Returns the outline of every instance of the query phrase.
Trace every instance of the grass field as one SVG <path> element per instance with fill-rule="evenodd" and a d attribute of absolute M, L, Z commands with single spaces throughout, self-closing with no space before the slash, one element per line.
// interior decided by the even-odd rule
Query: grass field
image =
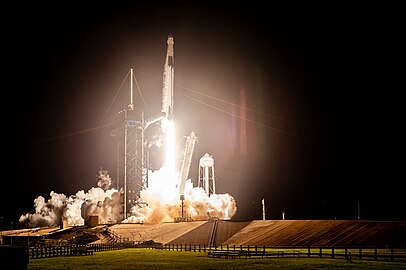
<path fill-rule="evenodd" d="M 28 270 L 39 269 L 92 269 L 105 270 L 110 269 L 114 270 L 127 269 L 163 269 L 167 270 L 171 269 L 175 269 L 179 270 L 184 269 L 251 269 L 367 269 L 371 270 L 376 269 L 406 269 L 406 262 L 374 261 L 365 261 L 355 260 L 351 263 L 347 263 L 344 259 L 340 258 L 335 259 L 323 258 L 252 258 L 227 259 L 209 258 L 206 253 L 156 250 L 148 249 L 123 249 L 121 250 L 97 252 L 92 255 L 84 256 L 58 257 L 38 259 L 30 259 Z"/>

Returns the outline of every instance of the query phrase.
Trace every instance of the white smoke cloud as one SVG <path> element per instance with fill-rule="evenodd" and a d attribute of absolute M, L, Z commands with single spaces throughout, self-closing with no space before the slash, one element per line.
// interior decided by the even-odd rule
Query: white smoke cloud
<path fill-rule="evenodd" d="M 101 169 L 96 176 L 98 180 L 98 181 L 97 185 L 104 190 L 106 190 L 110 188 L 112 182 L 110 176 L 108 175 L 108 171 L 106 170 Z"/>
<path fill-rule="evenodd" d="M 97 215 L 101 224 L 127 223 L 149 222 L 153 223 L 164 222 L 171 222 L 182 217 L 182 203 L 180 199 L 179 190 L 180 181 L 178 172 L 172 172 L 165 166 L 158 170 L 148 172 L 148 187 L 140 192 L 141 201 L 131 209 L 131 216 L 123 221 L 121 193 L 114 189 L 110 189 L 111 179 L 106 170 L 100 170 L 96 176 L 98 187 L 94 187 L 87 191 L 80 190 L 74 195 L 68 196 L 51 191 L 50 198 L 46 201 L 44 197 L 40 196 L 34 200 L 35 212 L 21 215 L 20 222 L 30 227 L 45 226 L 57 226 L 65 219 L 69 226 L 84 225 L 90 216 Z M 193 187 L 192 181 L 188 179 L 185 184 L 183 207 L 184 213 L 183 217 L 192 220 L 207 220 L 213 218 L 225 220 L 231 219 L 236 212 L 237 208 L 235 199 L 227 193 L 207 195 L 202 187 Z"/>
<path fill-rule="evenodd" d="M 151 148 L 152 146 L 159 147 L 163 147 L 164 143 L 163 144 L 164 140 L 164 139 L 162 135 L 161 134 L 157 134 L 150 137 L 152 138 L 149 138 L 148 143 L 148 148 Z"/>
<path fill-rule="evenodd" d="M 153 172 L 149 170 L 149 187 L 141 192 L 141 198 L 142 202 L 131 209 L 131 216 L 123 221 L 123 223 L 129 223 L 150 222 L 154 223 L 161 222 L 171 222 L 178 218 L 182 218 L 182 208 L 178 188 L 179 185 L 178 176 L 172 177 L 168 176 L 164 167 L 159 170 Z M 235 199 L 227 193 L 223 194 L 217 194 L 207 195 L 202 187 L 194 187 L 190 179 L 188 179 L 185 186 L 184 213 L 184 217 L 194 220 L 207 220 L 211 218 L 215 218 L 229 221 L 236 212 L 237 208 Z"/>
<path fill-rule="evenodd" d="M 46 201 L 44 197 L 40 196 L 34 200 L 34 204 L 35 212 L 21 215 L 19 222 L 30 227 L 47 226 L 56 226 L 60 224 L 62 220 L 66 220 L 69 226 L 84 225 L 89 216 L 96 215 L 99 217 L 99 222 L 103 224 L 126 223 L 132 223 L 149 222 L 153 223 L 166 222 L 171 222 L 182 216 L 182 208 L 178 188 L 179 184 L 178 175 L 169 177 L 164 167 L 153 172 L 149 170 L 149 187 L 141 192 L 141 201 L 131 209 L 131 216 L 123 221 L 122 208 L 120 194 L 116 189 L 102 189 L 110 185 L 111 181 L 107 171 L 103 170 L 98 173 L 98 187 L 94 187 L 86 192 L 80 190 L 74 195 L 68 196 L 51 191 L 50 198 Z M 204 189 L 199 187 L 194 187 L 190 179 L 188 179 L 185 184 L 184 205 L 184 217 L 193 220 L 206 220 L 213 218 L 228 220 L 235 214 L 237 209 L 235 199 L 227 193 L 223 194 L 213 194 L 209 196 L 205 193 Z"/>
<path fill-rule="evenodd" d="M 34 200 L 35 212 L 26 214 L 20 216 L 19 222 L 30 227 L 45 226 L 55 226 L 60 224 L 65 219 L 70 226 L 80 225 L 84 225 L 87 218 L 91 215 L 98 215 L 100 223 L 118 223 L 122 218 L 120 199 L 120 194 L 117 190 L 113 189 L 104 190 L 100 187 L 93 187 L 87 192 L 80 190 L 74 195 L 68 196 L 51 191 L 50 198 L 46 202 L 44 197 L 40 196 Z M 105 188 L 110 179 L 108 172 L 103 170 L 97 175 L 102 176 L 97 184 L 104 183 L 100 185 Z"/>
<path fill-rule="evenodd" d="M 28 225 L 32 227 L 37 226 L 51 226 L 59 223 L 55 223 L 55 221 L 60 220 L 63 215 L 64 211 L 66 207 L 66 196 L 63 194 L 59 194 L 52 191 L 50 194 L 51 198 L 46 201 L 44 197 L 40 196 L 34 200 L 35 213 L 33 214 L 28 213 L 20 217 L 20 223 L 28 223 Z"/>

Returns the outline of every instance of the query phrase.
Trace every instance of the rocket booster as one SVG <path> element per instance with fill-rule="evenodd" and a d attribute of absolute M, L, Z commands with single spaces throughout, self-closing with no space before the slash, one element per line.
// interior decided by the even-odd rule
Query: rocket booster
<path fill-rule="evenodd" d="M 174 48 L 173 50 L 174 41 L 173 36 L 169 34 L 167 42 L 167 53 L 164 67 L 163 80 L 162 106 L 162 111 L 165 115 L 168 120 L 173 120 L 173 109 L 174 99 L 173 101 L 174 93 Z"/>

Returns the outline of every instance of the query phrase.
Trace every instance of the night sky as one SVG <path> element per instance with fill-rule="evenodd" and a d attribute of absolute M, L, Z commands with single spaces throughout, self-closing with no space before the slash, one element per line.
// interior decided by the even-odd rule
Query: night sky
<path fill-rule="evenodd" d="M 237 212 L 233 220 L 262 219 L 261 199 L 265 198 L 267 219 L 280 219 L 283 210 L 287 219 L 357 219 L 359 202 L 361 219 L 378 220 L 406 220 L 403 181 L 402 146 L 401 92 L 403 87 L 398 83 L 403 76 L 397 66 L 402 63 L 399 26 L 395 9 L 375 7 L 333 6 L 250 4 L 195 4 L 162 2 L 151 5 L 144 4 L 44 5 L 10 7 L 5 12 L 10 14 L 3 37 L 3 132 L 5 148 L 0 212 L 5 229 L 13 220 L 16 225 L 20 216 L 34 210 L 34 199 L 41 195 L 48 199 L 51 191 L 72 195 L 81 190 L 86 191 L 97 184 L 96 175 L 100 168 L 108 170 L 111 177 L 115 178 L 116 162 L 116 142 L 109 132 L 109 127 L 129 102 L 129 80 L 123 81 L 132 67 L 142 94 L 135 92 L 135 105 L 149 117 L 157 116 L 161 107 L 162 75 L 168 35 L 174 35 L 175 75 L 174 117 L 177 130 L 179 152 L 183 152 L 184 136 L 194 131 L 198 138 L 189 175 L 196 186 L 199 158 L 207 152 L 214 157 L 217 192 L 231 194 L 237 200 Z M 245 154 L 240 143 L 240 93 L 243 89 L 246 96 L 247 149 Z M 158 169 L 162 160 L 160 148 L 151 148 L 151 167 Z M 152 138 L 159 128 L 152 126 L 146 135 Z"/>

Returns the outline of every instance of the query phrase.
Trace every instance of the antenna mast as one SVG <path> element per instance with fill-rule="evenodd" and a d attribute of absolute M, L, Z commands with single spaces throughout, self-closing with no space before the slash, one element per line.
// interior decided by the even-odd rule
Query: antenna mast
<path fill-rule="evenodd" d="M 128 106 L 129 109 L 132 110 L 134 109 L 133 98 L 133 76 L 134 78 L 133 74 L 133 70 L 131 67 L 130 72 L 130 104 Z"/>

